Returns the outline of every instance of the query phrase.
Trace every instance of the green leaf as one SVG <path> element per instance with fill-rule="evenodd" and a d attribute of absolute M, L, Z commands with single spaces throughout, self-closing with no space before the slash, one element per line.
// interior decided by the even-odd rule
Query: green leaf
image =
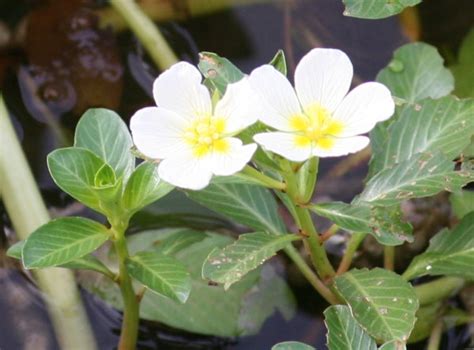
<path fill-rule="evenodd" d="M 156 164 L 145 162 L 137 167 L 129 178 L 123 196 L 122 202 L 125 208 L 126 208 L 133 213 L 154 202 L 163 197 L 173 190 L 173 186 L 165 182 L 160 179 L 156 170 Z"/>
<path fill-rule="evenodd" d="M 211 82 L 214 87 L 218 90 L 221 95 L 224 95 L 227 85 L 231 83 L 234 83 L 242 79 L 244 75 L 240 70 L 227 59 L 211 52 L 201 52 L 199 55 L 199 59 L 198 68 L 206 79 Z"/>
<path fill-rule="evenodd" d="M 419 4 L 423 0 L 342 0 L 346 7 L 344 15 L 352 17 L 370 19 L 380 19 L 395 15 L 399 13 L 407 7 Z"/>
<path fill-rule="evenodd" d="M 419 304 L 414 288 L 401 277 L 393 272 L 378 268 L 370 270 L 364 269 L 359 270 L 355 269 L 335 278 L 335 286 L 350 308 L 354 317 L 365 331 L 373 337 L 384 341 L 399 340 L 406 342 L 413 327 L 416 319 L 415 314 L 418 308 Z"/>
<path fill-rule="evenodd" d="M 100 181 L 104 180 L 105 175 L 110 181 L 110 173 L 114 171 L 101 159 L 93 153 L 86 149 L 70 147 L 56 150 L 49 154 L 47 159 L 49 170 L 56 184 L 64 191 L 87 206 L 103 214 L 107 214 L 102 202 L 110 200 L 110 196 L 117 193 L 121 183 L 109 184 L 102 186 L 96 186 Z"/>
<path fill-rule="evenodd" d="M 117 176 L 127 178 L 133 170 L 135 165 L 135 158 L 130 151 L 133 144 L 130 134 L 126 125 L 120 117 L 114 112 L 110 110 L 102 108 L 90 109 L 82 116 L 77 125 L 75 133 L 75 142 L 73 146 L 88 149 L 100 158 L 112 168 Z"/>
<path fill-rule="evenodd" d="M 363 202 L 369 202 L 374 205 L 393 205 L 410 198 L 418 198 L 430 196 L 438 193 L 444 190 L 452 192 L 458 190 L 473 179 L 472 174 L 468 171 L 454 171 L 454 163 L 443 155 L 438 153 L 420 153 L 405 161 L 401 162 L 390 168 L 385 169 L 374 176 L 368 181 L 364 190 L 354 202 L 356 204 Z"/>
<path fill-rule="evenodd" d="M 395 97 L 403 99 L 410 103 L 412 103 L 428 97 L 435 99 L 449 94 L 454 89 L 454 80 L 450 71 L 444 67 L 442 58 L 435 47 L 421 42 L 417 43 L 406 44 L 395 51 L 393 57 L 388 66 L 379 72 L 376 80 L 388 86 Z M 355 0 L 353 1 L 359 3 L 374 2 L 385 2 L 378 0 L 369 0 L 365 1 Z M 419 2 L 419 0 L 412 0 L 412 2 Z"/>
<path fill-rule="evenodd" d="M 22 252 L 24 245 L 26 241 L 24 240 L 22 240 L 15 243 L 9 247 L 6 253 L 8 257 L 9 257 L 21 260 L 22 258 Z"/>
<path fill-rule="evenodd" d="M 310 207 L 310 209 L 319 215 L 329 219 L 343 229 L 353 232 L 369 233 L 375 237 L 381 244 L 388 245 L 399 245 L 406 241 L 413 242 L 412 229 L 411 224 L 402 221 L 402 214 L 399 206 L 394 206 L 394 208 L 380 207 L 365 205 L 360 205 L 348 204 L 340 202 L 331 202 L 329 203 L 319 203 Z"/>
<path fill-rule="evenodd" d="M 288 341 L 284 342 L 281 342 L 277 344 L 274 345 L 271 350 L 315 350 L 317 349 L 313 347 L 303 343 L 295 341 Z"/>
<path fill-rule="evenodd" d="M 430 244 L 426 252 L 416 257 L 409 266 L 403 276 L 407 279 L 425 275 L 438 275 L 457 276 L 474 280 L 474 217 L 474 213 L 470 213 L 463 217 L 460 223 L 452 230 L 445 229 L 438 233 L 430 240 Z"/>
<path fill-rule="evenodd" d="M 77 217 L 67 217 L 53 220 L 34 231 L 27 239 L 22 251 L 23 265 L 27 268 L 41 268 L 61 265 L 70 262 L 87 254 L 95 250 L 105 242 L 109 237 L 109 232 L 106 227 L 94 221 L 88 219 Z"/>
<path fill-rule="evenodd" d="M 453 193 L 450 195 L 450 199 L 452 210 L 458 219 L 462 219 L 466 215 L 474 210 L 474 192 L 469 190 L 463 190 L 458 193 Z"/>
<path fill-rule="evenodd" d="M 191 280 L 188 272 L 183 264 L 178 260 L 172 257 L 156 252 L 140 252 L 126 260 L 126 266 L 131 276 L 153 291 L 159 294 L 181 303 L 185 303 L 189 296 L 191 289 Z"/>
<path fill-rule="evenodd" d="M 269 64 L 276 68 L 281 73 L 286 76 L 287 74 L 287 65 L 285 55 L 283 50 L 278 50 L 278 51 Z"/>
<path fill-rule="evenodd" d="M 71 262 L 60 265 L 58 266 L 60 267 L 72 269 L 82 269 L 95 271 L 103 274 L 112 278 L 113 278 L 113 274 L 102 262 L 92 255 L 86 255 L 86 256 L 72 260 Z M 23 240 L 17 242 L 9 248 L 7 252 L 7 256 L 21 260 L 22 258 L 22 250 L 27 240 Z"/>
<path fill-rule="evenodd" d="M 273 256 L 291 242 L 300 238 L 293 234 L 277 235 L 260 232 L 255 233 L 241 234 L 236 242 L 222 249 L 216 249 L 211 252 L 204 264 L 202 268 L 203 277 L 211 280 L 215 282 L 224 284 L 224 289 L 228 289 L 233 284 L 238 281 L 249 272 L 254 269 Z"/>
<path fill-rule="evenodd" d="M 379 350 L 406 350 L 406 346 L 403 342 L 397 341 L 390 341 L 392 342 L 388 342 L 379 347 Z"/>
<path fill-rule="evenodd" d="M 351 314 L 350 307 L 343 305 L 336 305 L 328 307 L 324 312 L 325 318 L 325 323 L 328 330 L 327 337 L 327 341 L 329 349 L 334 350 L 358 350 L 362 349 L 367 350 L 376 350 L 377 348 L 375 340 L 370 337 L 360 326 Z"/>
<path fill-rule="evenodd" d="M 449 159 L 453 159 L 460 155 L 469 144 L 471 137 L 474 133 L 474 100 L 459 100 L 451 95 L 437 100 L 428 99 L 413 105 L 406 105 L 397 111 L 398 116 L 388 129 L 388 138 L 383 148 L 375 152 L 370 166 L 376 172 L 393 165 L 410 159 L 418 153 L 441 152 Z"/>
<path fill-rule="evenodd" d="M 219 184 L 211 184 L 203 190 L 187 192 L 188 196 L 193 200 L 204 206 L 233 220 L 240 224 L 246 225 L 257 231 L 263 231 L 275 234 L 286 232 L 285 226 L 278 212 L 277 203 L 269 190 L 258 186 L 242 184 L 221 183 Z"/>
<path fill-rule="evenodd" d="M 472 62 L 474 62 L 474 29 L 471 30 L 462 42 L 458 57 L 457 64 L 450 67 L 451 70 L 455 78 L 455 87 L 454 94 L 459 97 L 474 97 L 474 69 L 472 69 Z"/>
<path fill-rule="evenodd" d="M 92 255 L 85 255 L 85 256 L 73 260 L 67 263 L 58 266 L 61 267 L 71 269 L 78 269 L 95 271 L 105 275 L 112 279 L 114 278 L 114 274 L 98 259 Z"/>

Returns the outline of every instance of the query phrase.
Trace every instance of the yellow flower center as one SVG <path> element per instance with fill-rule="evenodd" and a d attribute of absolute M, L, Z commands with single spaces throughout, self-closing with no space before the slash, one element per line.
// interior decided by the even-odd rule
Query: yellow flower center
<path fill-rule="evenodd" d="M 343 131 L 343 124 L 340 122 L 332 119 L 331 113 L 326 109 L 318 104 L 314 104 L 305 109 L 305 113 L 294 114 L 290 119 L 290 127 L 296 132 L 295 141 L 295 145 L 299 147 L 317 146 L 324 149 L 329 149 L 333 147 L 334 143 L 334 137 L 338 136 Z"/>
<path fill-rule="evenodd" d="M 228 141 L 225 138 L 224 134 L 226 126 L 226 120 L 223 118 L 216 117 L 209 115 L 201 118 L 197 118 L 185 132 L 184 137 L 185 141 L 192 146 L 193 154 L 197 157 L 202 157 L 213 151 L 223 153 L 227 152 L 230 146 Z"/>

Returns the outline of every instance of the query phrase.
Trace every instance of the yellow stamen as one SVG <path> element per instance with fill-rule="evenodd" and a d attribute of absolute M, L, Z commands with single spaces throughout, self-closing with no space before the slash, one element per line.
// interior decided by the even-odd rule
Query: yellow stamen
<path fill-rule="evenodd" d="M 334 137 L 338 136 L 343 131 L 343 124 L 340 122 L 333 119 L 329 111 L 318 104 L 313 104 L 305 109 L 305 113 L 296 114 L 290 118 L 290 127 L 295 131 L 296 135 L 294 141 L 296 146 L 300 147 L 317 146 L 324 149 L 329 149 L 333 147 L 334 143 Z"/>
<path fill-rule="evenodd" d="M 225 138 L 224 134 L 226 126 L 226 120 L 223 118 L 216 117 L 209 115 L 210 116 L 201 117 L 195 120 L 185 132 L 183 136 L 186 142 L 192 146 L 193 154 L 197 157 L 201 157 L 206 155 L 212 151 L 223 153 L 229 152 L 230 144 Z"/>

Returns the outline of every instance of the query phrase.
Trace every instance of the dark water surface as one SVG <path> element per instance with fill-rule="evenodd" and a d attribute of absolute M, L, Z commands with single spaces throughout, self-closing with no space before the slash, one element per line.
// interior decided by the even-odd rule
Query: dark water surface
<path fill-rule="evenodd" d="M 158 73 L 133 35 L 127 32 L 116 34 L 110 30 L 98 29 L 95 12 L 103 2 L 22 0 L 18 1 L 0 1 L 0 86 L 29 160 L 48 205 L 63 215 L 77 212 L 72 200 L 57 190 L 47 173 L 45 157 L 52 149 L 70 144 L 75 124 L 82 113 L 90 107 L 107 107 L 115 110 L 127 121 L 138 108 L 153 104 L 151 97 L 151 84 Z M 394 49 L 407 41 L 397 17 L 376 21 L 369 21 L 343 17 L 341 0 L 288 0 L 271 3 L 236 7 L 203 17 L 159 24 L 170 42 L 183 59 L 196 62 L 198 51 L 214 51 L 228 58 L 246 72 L 270 60 L 278 49 L 285 48 L 291 77 L 296 63 L 312 47 L 336 47 L 348 53 L 355 67 L 355 83 L 374 79 L 375 75 L 389 60 Z M 227 340 L 198 336 L 184 336 L 178 332 L 161 328 L 150 322 L 143 322 L 141 329 L 140 349 L 267 349 L 280 340 L 302 340 L 324 350 L 325 330 L 320 315 L 325 306 L 307 287 L 292 285 L 299 301 L 299 313 L 288 323 L 279 314 L 271 317 L 258 335 L 235 340 Z M 3 317 L 0 329 L 0 350 L 28 349 L 58 349 L 39 292 L 13 262 L 0 253 L 0 313 Z M 117 343 L 121 314 L 84 290 L 83 297 L 101 349 L 113 349 Z M 351 177 L 337 186 L 330 183 L 320 190 L 320 196 L 336 199 L 350 199 L 360 190 L 364 167 L 355 170 Z M 2 226 L 7 228 L 1 238 L 4 249 L 11 237 L 7 215 L 1 210 Z M 337 160 L 322 162 L 322 173 L 334 165 Z M 2 31 L 11 36 L 2 43 Z"/>

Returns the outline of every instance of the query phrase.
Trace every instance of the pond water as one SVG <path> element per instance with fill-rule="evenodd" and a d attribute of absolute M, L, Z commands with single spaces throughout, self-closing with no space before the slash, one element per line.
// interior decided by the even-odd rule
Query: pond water
<path fill-rule="evenodd" d="M 158 74 L 135 37 L 126 31 L 117 32 L 98 28 L 97 13 L 103 10 L 103 1 L 0 1 L 0 86 L 31 166 L 47 203 L 59 215 L 83 212 L 70 198 L 59 192 L 48 175 L 45 158 L 50 151 L 70 143 L 75 124 L 82 113 L 89 107 L 107 107 L 115 110 L 127 121 L 136 109 L 153 104 L 150 94 L 152 81 Z M 248 1 L 246 6 L 236 6 L 200 17 L 190 18 L 185 8 L 174 8 L 185 19 L 160 22 L 160 28 L 181 58 L 196 63 L 198 51 L 213 51 L 228 58 L 246 72 L 271 59 L 278 49 L 285 49 L 291 77 L 298 60 L 312 47 L 338 47 L 350 56 L 355 68 L 354 84 L 373 79 L 378 71 L 387 64 L 394 50 L 409 40 L 398 18 L 370 21 L 344 17 L 342 1 L 326 0 Z M 299 312 L 289 323 L 278 314 L 271 317 L 258 335 L 231 340 L 193 335 L 186 335 L 149 322 L 142 322 L 139 349 L 268 349 L 276 342 L 286 340 L 300 340 L 324 350 L 325 330 L 320 315 L 325 306 L 309 289 L 293 281 L 292 286 L 299 302 Z M 0 313 L 4 318 L 0 331 L 0 349 L 57 349 L 39 291 L 14 263 L 0 252 Z M 83 290 L 83 298 L 101 349 L 112 349 L 116 346 L 120 324 L 120 313 Z M 345 181 L 327 179 L 318 194 L 322 198 L 349 200 L 360 190 L 365 169 L 363 165 L 355 167 Z M 0 217 L 4 233 L 0 232 L 1 247 L 5 248 L 13 236 L 6 213 L 0 208 Z M 322 163 L 322 176 L 337 163 L 333 160 Z"/>

